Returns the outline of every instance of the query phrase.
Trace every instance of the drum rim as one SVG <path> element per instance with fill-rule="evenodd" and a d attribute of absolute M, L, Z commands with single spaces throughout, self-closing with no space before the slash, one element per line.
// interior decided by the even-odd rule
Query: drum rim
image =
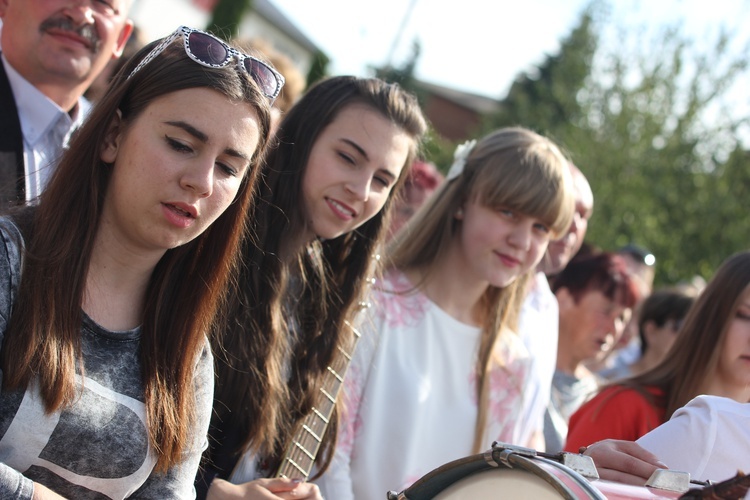
<path fill-rule="evenodd" d="M 449 462 L 431 471 L 400 493 L 388 492 L 388 498 L 392 500 L 429 500 L 459 481 L 490 469 L 500 468 L 511 470 L 517 467 L 535 475 L 549 484 L 567 500 L 581 500 L 574 491 L 557 476 L 544 469 L 539 463 L 543 463 L 563 472 L 575 480 L 590 500 L 606 500 L 605 496 L 600 492 L 585 478 L 577 472 L 556 461 L 536 455 L 528 457 L 511 451 L 507 452 L 501 448 L 494 448 L 488 452 L 466 457 Z M 441 478 L 438 484 L 437 478 Z"/>

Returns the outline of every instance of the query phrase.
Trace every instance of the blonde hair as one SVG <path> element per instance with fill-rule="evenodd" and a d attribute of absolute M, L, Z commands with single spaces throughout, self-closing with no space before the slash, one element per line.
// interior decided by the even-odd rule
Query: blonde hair
<path fill-rule="evenodd" d="M 460 175 L 445 182 L 393 239 L 386 252 L 386 265 L 404 270 L 419 269 L 422 273 L 423 281 L 414 285 L 420 287 L 428 277 L 435 263 L 439 261 L 460 228 L 460 221 L 455 218 L 456 212 L 468 201 L 476 201 L 486 206 L 511 209 L 539 219 L 550 228 L 552 239 L 563 235 L 571 224 L 574 211 L 574 190 L 567 160 L 559 148 L 550 140 L 525 128 L 511 127 L 497 130 L 482 138 L 471 150 Z M 482 299 L 484 314 L 482 332 L 477 359 L 479 413 L 475 435 L 474 450 L 479 453 L 487 412 L 489 381 L 487 375 L 492 364 L 492 353 L 502 330 L 506 328 L 517 330 L 518 317 L 528 281 L 535 270 L 531 270 L 506 288 L 488 287 Z M 502 365 L 502 360 L 495 360 L 496 364 Z"/>

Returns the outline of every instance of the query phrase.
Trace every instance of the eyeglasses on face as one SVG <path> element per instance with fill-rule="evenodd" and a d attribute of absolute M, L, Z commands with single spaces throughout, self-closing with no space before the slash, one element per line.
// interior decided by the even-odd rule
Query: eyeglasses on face
<path fill-rule="evenodd" d="M 285 82 L 284 77 L 268 64 L 252 56 L 240 52 L 213 35 L 202 31 L 184 26 L 180 26 L 176 31 L 162 40 L 152 51 L 147 54 L 129 75 L 128 79 L 164 51 L 177 37 L 183 37 L 185 53 L 194 61 L 204 66 L 215 68 L 225 67 L 231 60 L 236 60 L 240 69 L 246 71 L 260 88 L 261 92 L 273 102 L 278 96 Z"/>

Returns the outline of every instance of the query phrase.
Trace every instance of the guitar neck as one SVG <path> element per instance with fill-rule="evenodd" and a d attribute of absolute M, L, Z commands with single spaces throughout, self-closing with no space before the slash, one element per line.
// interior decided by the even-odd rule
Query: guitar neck
<path fill-rule="evenodd" d="M 323 378 L 323 382 L 313 402 L 312 410 L 299 424 L 292 440 L 285 451 L 276 477 L 307 480 L 309 477 L 327 427 L 331 419 L 337 398 L 343 384 L 345 375 L 350 363 L 361 334 L 347 321 L 346 325 L 351 332 L 349 337 L 339 349 Z"/>

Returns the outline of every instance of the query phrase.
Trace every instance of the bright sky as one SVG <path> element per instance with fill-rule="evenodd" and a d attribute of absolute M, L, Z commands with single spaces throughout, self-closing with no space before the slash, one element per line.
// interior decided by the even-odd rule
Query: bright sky
<path fill-rule="evenodd" d="M 332 73 L 367 74 L 367 65 L 383 65 L 390 60 L 393 65 L 399 66 L 409 57 L 414 39 L 420 39 L 422 50 L 416 70 L 417 77 L 430 82 L 497 98 L 503 98 L 516 74 L 544 60 L 545 55 L 557 52 L 559 43 L 578 22 L 582 10 L 589 0 L 530 0 L 513 2 L 485 0 L 382 0 L 376 2 L 362 2 L 355 0 L 270 0 L 309 38 L 326 52 L 332 60 Z M 618 20 L 640 26 L 684 20 L 686 30 L 700 40 L 717 31 L 720 26 L 740 30 L 738 34 L 748 36 L 740 29 L 750 21 L 750 0 L 610 0 L 614 5 L 613 14 Z M 407 21 L 400 39 L 396 36 L 405 17 Z"/>

